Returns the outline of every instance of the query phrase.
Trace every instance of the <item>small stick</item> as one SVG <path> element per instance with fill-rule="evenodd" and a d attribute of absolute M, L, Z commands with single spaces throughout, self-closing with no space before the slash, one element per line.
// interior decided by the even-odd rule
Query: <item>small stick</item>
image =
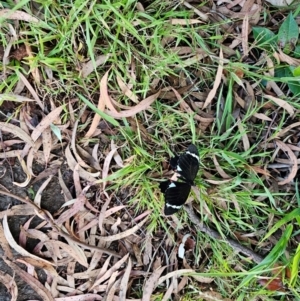
<path fill-rule="evenodd" d="M 196 225 L 196 229 L 201 232 L 208 234 L 211 237 L 218 240 L 221 240 L 225 242 L 230 245 L 233 249 L 246 255 L 252 258 L 253 261 L 258 264 L 262 262 L 264 258 L 257 254 L 253 251 L 247 247 L 243 246 L 238 242 L 232 239 L 228 238 L 224 239 L 218 232 L 201 223 L 200 219 L 197 217 L 193 210 L 193 209 L 186 205 L 185 204 L 184 208 L 188 214 L 191 221 Z"/>

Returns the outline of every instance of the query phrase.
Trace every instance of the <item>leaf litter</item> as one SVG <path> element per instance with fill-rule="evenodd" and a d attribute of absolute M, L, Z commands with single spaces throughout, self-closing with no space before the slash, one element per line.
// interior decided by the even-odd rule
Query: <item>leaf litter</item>
<path fill-rule="evenodd" d="M 110 181 L 106 179 L 116 171 L 112 167 L 112 158 L 121 169 L 134 159 L 121 157 L 122 147 L 110 140 L 110 146 L 104 151 L 94 147 L 92 152 L 87 146 L 91 138 L 98 137 L 101 132 L 98 127 L 101 117 L 97 114 L 92 115 L 92 119 L 86 119 L 87 130 L 85 143 L 80 142 L 81 134 L 74 116 L 71 123 L 66 123 L 62 115 L 63 106 L 52 108 L 50 113 L 44 112 L 44 106 L 33 86 L 23 73 L 18 76 L 35 100 L 19 95 L 0 95 L 1 99 L 19 102 L 36 102 L 42 111 L 42 117 L 37 124 L 33 126 L 30 109 L 24 116 L 24 122 L 17 126 L 12 123 L 1 122 L 0 127 L 2 131 L 20 139 L 26 145 L 21 149 L 9 150 L 1 153 L 1 158 L 15 157 L 19 159 L 27 178 L 20 186 L 27 187 L 32 177 L 37 177 L 33 167 L 37 160 L 46 167 L 50 168 L 54 165 L 56 148 L 53 133 L 53 126 L 61 126 L 61 138 L 64 142 L 58 156 L 65 156 L 66 164 L 73 173 L 73 183 L 75 191 L 71 191 L 64 181 L 61 170 L 58 170 L 61 189 L 66 202 L 55 216 L 41 208 L 41 195 L 53 177 L 49 177 L 42 185 L 33 202 L 28 198 L 19 200 L 27 204 L 15 205 L 2 214 L 5 239 L 0 240 L 6 255 L 5 261 L 25 280 L 35 289 L 43 300 L 102 300 L 104 295 L 107 300 L 125 300 L 129 290 L 138 277 L 144 280 L 144 293 L 141 299 L 129 300 L 148 300 L 167 283 L 163 300 L 167 300 L 171 295 L 184 289 L 192 278 L 200 283 L 210 283 L 215 279 L 196 275 L 194 270 L 185 260 L 183 264 L 186 269 L 179 269 L 175 251 L 170 250 L 177 245 L 170 239 L 164 242 L 165 234 L 157 232 L 154 236 L 146 230 L 150 211 L 140 212 L 137 218 L 128 220 L 128 206 L 122 205 L 114 206 L 114 194 L 110 190 Z M 203 94 L 190 90 L 194 85 L 189 85 L 184 79 L 178 82 L 179 87 L 170 86 L 168 90 L 153 90 L 150 95 L 144 99 L 134 93 L 132 87 L 122 77 L 117 77 L 118 88 L 135 104 L 131 106 L 118 102 L 108 88 L 110 69 L 103 76 L 100 83 L 100 93 L 97 109 L 116 119 L 129 118 L 150 109 L 155 101 L 161 96 L 168 100 L 180 102 L 181 111 L 192 116 L 202 132 L 209 130 L 216 118 L 216 97 L 226 76 L 225 70 L 229 61 L 225 50 L 220 52 L 218 58 L 203 51 L 173 46 L 171 37 L 162 42 L 168 46 L 168 50 L 182 56 L 187 55 L 181 67 L 188 67 L 195 63 L 210 59 L 217 61 L 213 86 Z M 200 10 L 185 1 L 184 6 L 194 10 L 194 17 L 186 20 L 173 18 L 169 20 L 169 24 L 185 26 L 200 24 L 221 14 L 229 20 L 236 18 L 242 18 L 242 30 L 230 46 L 234 50 L 241 44 L 244 56 L 250 53 L 248 37 L 250 26 L 259 22 L 257 16 L 262 7 L 254 1 L 217 1 L 218 14 L 213 11 L 208 14 L 204 5 Z M 289 134 L 293 135 L 300 125 L 296 122 L 277 133 L 276 138 L 272 137 L 273 147 L 278 147 L 273 159 L 279 163 L 286 162 L 289 166 L 284 174 L 271 167 L 272 173 L 257 165 L 249 166 L 254 172 L 263 174 L 267 179 L 274 178 L 280 186 L 288 185 L 295 179 L 298 168 L 297 149 L 283 141 Z M 257 87 L 243 78 L 245 74 L 235 69 L 235 79 L 241 90 L 235 92 L 235 116 L 245 152 L 250 149 L 251 133 L 246 133 L 240 123 L 245 116 L 240 112 L 252 104 L 244 98 L 246 92 L 250 94 Z M 297 109 L 279 96 L 284 93 L 276 85 L 270 84 L 264 94 L 258 90 L 262 97 L 270 101 L 269 106 L 265 104 L 258 113 L 254 111 L 251 117 L 271 123 L 272 119 L 268 109 L 277 106 L 277 112 L 286 111 L 292 119 Z M 24 226 L 19 238 L 19 244 L 12 238 L 6 217 L 23 213 L 40 217 L 47 231 L 28 229 L 30 222 Z M 215 175 L 205 170 L 203 177 L 205 181 L 217 185 L 231 182 L 234 178 L 223 169 L 214 154 L 213 159 Z M 110 55 L 101 55 L 81 66 L 81 77 L 86 78 L 99 66 L 106 63 Z M 7 243 L 20 254 L 27 266 L 27 272 L 19 268 L 9 253 Z M 37 23 L 38 19 L 19 11 L 11 11 L 7 18 Z M 25 244 L 27 236 L 39 239 L 33 255 L 20 246 Z M 33 276 L 37 268 L 44 270 L 51 280 L 43 285 Z M 299 61 L 279 51 L 275 56 L 283 62 L 296 65 Z M 2 276 L 4 282 L 10 284 L 12 300 L 16 299 L 18 292 L 12 278 Z M 206 300 L 218 299 L 224 300 L 221 295 L 214 292 L 207 292 L 200 297 Z M 55 266 L 67 266 L 67 274 L 55 278 Z M 10 147 L 21 144 L 19 140 L 12 139 L 3 141 Z M 100 192 L 95 193 L 93 186 L 100 178 L 102 185 Z M 31 69 L 34 81 L 39 82 L 39 71 Z M 141 228 L 145 235 L 145 244 L 138 238 Z M 199 99 L 198 103 L 187 100 L 191 95 Z M 221 203 L 226 206 L 225 198 L 214 197 Z M 269 141 L 267 136 L 263 147 L 270 147 Z M 210 219 L 213 213 L 206 207 Z M 177 218 L 173 217 L 173 224 L 179 223 Z M 238 203 L 234 202 L 236 209 L 240 211 Z M 156 240 L 162 240 L 161 244 L 157 245 Z M 1 9 L 0 15 L 7 12 Z M 165 250 L 156 254 L 160 248 Z M 143 269 L 137 267 L 143 263 Z M 100 165 L 99 152 L 102 156 Z M 32 53 L 28 47 L 27 54 Z M 143 256 L 141 261 L 139 251 Z M 277 97 L 273 96 L 273 89 Z M 230 30 L 233 34 L 233 25 Z M 52 174 L 56 175 L 57 169 Z"/>

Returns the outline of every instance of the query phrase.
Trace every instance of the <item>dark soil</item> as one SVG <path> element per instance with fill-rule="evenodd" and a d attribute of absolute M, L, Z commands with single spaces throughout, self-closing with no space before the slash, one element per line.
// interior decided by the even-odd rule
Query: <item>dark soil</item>
<path fill-rule="evenodd" d="M 3 162 L 3 166 L 6 170 L 4 176 L 0 180 L 1 189 L 7 189 L 12 193 L 25 198 L 27 196 L 32 199 L 32 195 L 28 192 L 33 190 L 35 194 L 44 180 L 43 180 L 31 186 L 30 185 L 24 188 L 20 188 L 12 183 L 13 181 L 20 182 L 25 181 L 25 176 L 18 162 L 15 163 L 14 166 L 9 166 L 8 162 Z M 43 192 L 41 206 L 53 214 L 60 208 L 64 201 L 60 186 L 56 177 L 54 177 Z M 3 260 L 3 251 L 0 247 L 0 270 L 13 276 L 18 287 L 18 301 L 33 300 L 41 300 L 37 293 L 25 282 L 10 269 Z M 14 216 L 8 218 L 9 227 L 16 241 L 18 241 L 20 230 L 20 226 L 24 224 L 31 216 Z M 0 195 L 0 211 L 4 211 L 9 208 L 20 203 L 20 202 L 6 196 Z M 0 301 L 10 301 L 11 296 L 6 287 L 0 282 Z M 29 239 L 26 247 L 27 251 L 32 250 L 37 242 Z M 37 269 L 36 270 L 39 279 L 43 284 L 45 280 L 45 274 Z M 30 225 L 33 227 L 41 221 L 39 218 L 35 217 Z M 20 255 L 12 249 L 13 254 L 15 259 Z M 41 166 L 36 166 L 35 170 L 41 170 Z M 16 262 L 15 263 L 24 268 L 20 263 Z"/>

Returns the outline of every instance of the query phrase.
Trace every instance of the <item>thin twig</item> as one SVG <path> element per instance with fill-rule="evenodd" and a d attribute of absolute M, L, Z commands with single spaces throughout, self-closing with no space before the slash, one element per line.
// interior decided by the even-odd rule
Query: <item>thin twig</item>
<path fill-rule="evenodd" d="M 230 245 L 233 249 L 246 255 L 247 256 L 251 257 L 254 262 L 258 264 L 262 262 L 264 258 L 257 254 L 255 252 L 248 248 L 243 246 L 238 242 L 232 239 L 228 238 L 224 239 L 218 232 L 201 223 L 200 219 L 197 217 L 192 208 L 185 204 L 184 208 L 188 214 L 190 219 L 195 225 L 197 230 L 204 233 L 208 234 L 211 237 L 215 239 L 224 241 L 225 242 Z"/>

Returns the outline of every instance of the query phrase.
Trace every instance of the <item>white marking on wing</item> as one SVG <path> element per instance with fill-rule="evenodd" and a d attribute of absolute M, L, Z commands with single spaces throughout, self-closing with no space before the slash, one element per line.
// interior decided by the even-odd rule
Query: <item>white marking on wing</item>
<path fill-rule="evenodd" d="M 166 203 L 166 205 L 165 203 L 166 207 L 170 207 L 175 209 L 179 209 L 183 206 L 181 205 L 179 206 L 173 205 Z"/>
<path fill-rule="evenodd" d="M 188 154 L 197 159 L 199 163 L 199 156 L 198 156 L 195 154 L 188 151 L 185 153 Z"/>
<path fill-rule="evenodd" d="M 176 187 L 175 183 L 173 182 L 172 181 L 168 188 L 171 188 Z"/>
<path fill-rule="evenodd" d="M 178 164 L 177 167 L 176 171 L 181 172 L 182 170 Z"/>

